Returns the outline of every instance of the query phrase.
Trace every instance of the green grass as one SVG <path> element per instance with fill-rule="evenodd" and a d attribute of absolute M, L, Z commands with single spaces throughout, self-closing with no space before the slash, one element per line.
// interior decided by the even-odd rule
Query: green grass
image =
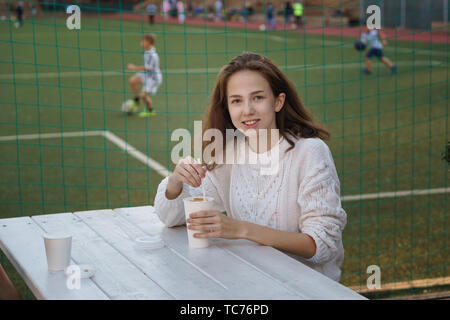
<path fill-rule="evenodd" d="M 449 165 L 440 159 L 448 139 L 448 47 L 444 44 L 402 42 L 391 40 L 385 54 L 399 65 L 397 75 L 392 77 L 383 65 L 374 62 L 374 75 L 367 77 L 360 74 L 365 56 L 352 49 L 353 38 L 325 37 L 279 31 L 267 33 L 232 29 L 157 24 L 151 27 L 145 23 L 84 17 L 81 32 L 66 30 L 64 19 L 40 19 L 19 29 L 10 28 L 9 22 L 0 22 L 0 102 L 2 110 L 0 136 L 91 130 L 109 130 L 171 170 L 170 151 L 175 142 L 170 141 L 171 131 L 177 128 L 193 128 L 193 120 L 200 120 L 206 107 L 219 67 L 244 50 L 264 53 L 285 69 L 306 105 L 331 130 L 332 138 L 329 142 L 341 182 L 341 195 L 347 195 L 444 187 L 449 187 Z M 0 218 L 152 204 L 161 176 L 101 137 L 84 137 L 0 142 Z M 382 271 L 382 283 L 448 276 L 448 194 L 343 202 L 349 220 L 344 233 L 345 258 L 341 283 L 365 286 L 367 265 L 378 264 Z M 130 97 L 128 82 L 129 73 L 122 72 L 128 63 L 141 64 L 142 52 L 139 43 L 142 32 L 157 33 L 157 43 L 164 79 L 154 100 L 158 115 L 147 119 L 124 116 L 120 110 L 121 102 Z M 22 292 L 24 287 L 11 265 L 0 256 L 0 260 Z M 101 70 L 118 73 L 100 75 Z"/>

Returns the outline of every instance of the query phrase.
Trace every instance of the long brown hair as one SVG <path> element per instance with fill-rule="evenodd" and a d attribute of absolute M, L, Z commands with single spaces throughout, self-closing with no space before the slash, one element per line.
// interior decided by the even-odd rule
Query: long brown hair
<path fill-rule="evenodd" d="M 290 145 L 287 151 L 295 147 L 295 143 L 287 134 L 300 138 L 300 137 L 309 138 L 317 137 L 324 140 L 330 138 L 330 133 L 321 125 L 315 121 L 311 113 L 306 109 L 298 95 L 293 85 L 283 72 L 268 58 L 262 55 L 250 52 L 245 52 L 231 60 L 228 64 L 223 67 L 219 73 L 217 80 L 208 109 L 203 121 L 203 133 L 208 129 L 216 128 L 221 132 L 223 137 L 226 137 L 226 129 L 237 129 L 233 124 L 228 110 L 227 95 L 227 84 L 230 76 L 239 71 L 244 70 L 251 70 L 259 72 L 268 82 L 275 97 L 284 92 L 286 96 L 284 104 L 280 111 L 276 113 L 276 124 L 281 136 L 285 138 Z M 203 151 L 209 144 L 213 141 L 203 141 Z M 207 166 L 208 170 L 212 170 L 217 165 L 214 163 Z M 224 148 L 226 143 L 224 138 Z"/>

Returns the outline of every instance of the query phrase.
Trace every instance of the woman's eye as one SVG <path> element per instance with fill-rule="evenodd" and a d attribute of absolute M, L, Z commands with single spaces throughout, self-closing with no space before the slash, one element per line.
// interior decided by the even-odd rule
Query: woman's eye
<path fill-rule="evenodd" d="M 240 101 L 240 99 L 234 99 L 230 102 L 233 104 L 239 103 Z"/>
<path fill-rule="evenodd" d="M 262 96 L 255 96 L 255 100 L 261 100 L 265 98 Z"/>

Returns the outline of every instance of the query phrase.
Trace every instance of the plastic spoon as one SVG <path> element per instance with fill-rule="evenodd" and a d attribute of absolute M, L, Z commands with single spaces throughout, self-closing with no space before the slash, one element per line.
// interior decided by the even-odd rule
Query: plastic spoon
<path fill-rule="evenodd" d="M 203 197 L 204 201 L 206 199 L 206 195 L 205 190 L 203 182 L 201 185 L 202 189 Z M 197 161 L 200 165 L 201 163 L 200 158 L 198 158 Z"/>

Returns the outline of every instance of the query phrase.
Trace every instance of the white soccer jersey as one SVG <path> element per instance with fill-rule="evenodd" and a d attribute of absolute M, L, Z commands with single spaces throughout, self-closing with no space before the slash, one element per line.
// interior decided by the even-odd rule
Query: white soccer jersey
<path fill-rule="evenodd" d="M 146 70 L 145 73 L 146 77 L 152 80 L 157 82 L 161 82 L 162 80 L 162 75 L 159 64 L 159 57 L 157 53 L 155 48 L 153 48 L 144 52 L 144 64 L 146 69 L 149 69 L 149 71 Z"/>

